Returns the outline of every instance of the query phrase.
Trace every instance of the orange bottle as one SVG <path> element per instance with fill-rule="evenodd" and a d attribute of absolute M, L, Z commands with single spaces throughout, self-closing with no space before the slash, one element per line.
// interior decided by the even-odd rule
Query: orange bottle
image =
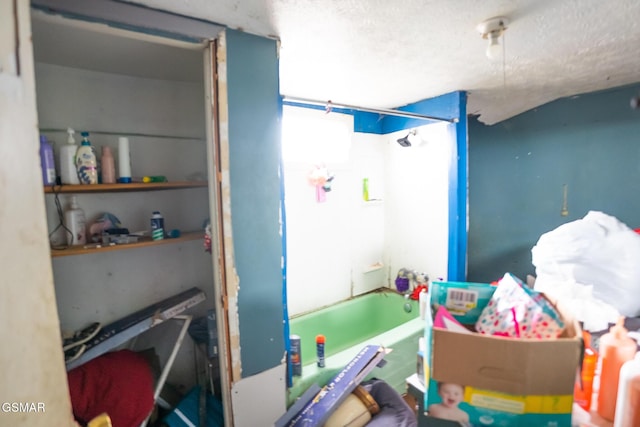
<path fill-rule="evenodd" d="M 598 394 L 598 404 L 597 411 L 600 416 L 610 421 L 614 420 L 618 387 L 619 381 L 620 370 L 623 364 L 628 361 L 633 359 L 637 349 L 637 345 L 635 341 L 627 335 L 628 330 L 624 328 L 624 317 L 620 317 L 616 325 L 610 328 L 610 332 L 603 335 L 600 339 L 600 345 L 599 350 L 601 361 L 600 382 L 600 386 Z"/>
<path fill-rule="evenodd" d="M 585 347 L 584 355 L 580 374 L 580 378 L 576 380 L 574 391 L 574 402 L 587 411 L 590 411 L 593 391 L 593 381 L 595 374 L 596 366 L 598 359 L 598 355 L 595 350 L 591 347 L 591 335 L 587 332 L 583 330 L 583 339 Z"/>

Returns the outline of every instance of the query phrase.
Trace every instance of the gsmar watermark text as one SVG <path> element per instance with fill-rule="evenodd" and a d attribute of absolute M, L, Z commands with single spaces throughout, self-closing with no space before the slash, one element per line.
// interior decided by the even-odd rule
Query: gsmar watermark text
<path fill-rule="evenodd" d="M 0 406 L 1 412 L 6 413 L 45 413 L 45 402 L 3 402 Z"/>

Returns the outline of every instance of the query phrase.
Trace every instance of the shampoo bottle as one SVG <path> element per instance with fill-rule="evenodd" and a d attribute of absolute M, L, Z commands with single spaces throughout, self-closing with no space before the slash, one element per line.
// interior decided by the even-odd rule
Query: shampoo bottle
<path fill-rule="evenodd" d="M 42 135 L 40 137 L 40 153 L 43 182 L 44 185 L 55 185 L 56 181 L 56 175 L 54 155 L 53 149 L 52 145 L 48 142 L 46 136 Z"/>
<path fill-rule="evenodd" d="M 618 392 L 616 406 L 614 427 L 631 427 L 640 426 L 640 353 L 636 353 L 634 360 L 625 362 L 622 367 L 620 373 Z"/>
<path fill-rule="evenodd" d="M 67 143 L 60 148 L 60 168 L 61 182 L 64 184 L 80 184 L 78 177 L 76 165 L 76 154 L 78 147 L 75 141 L 74 136 L 75 131 L 71 128 L 67 128 L 68 138 Z"/>
<path fill-rule="evenodd" d="M 637 349 L 636 341 L 628 336 L 628 332 L 624 325 L 624 317 L 620 317 L 616 325 L 610 328 L 610 332 L 603 335 L 600 339 L 599 351 L 601 363 L 600 376 L 600 386 L 598 394 L 597 411 L 600 416 L 610 421 L 614 420 L 616 409 L 616 404 L 620 373 L 620 371 L 624 363 L 633 359 Z"/>
<path fill-rule="evenodd" d="M 95 152 L 88 138 L 89 134 L 88 132 L 82 132 L 81 134 L 83 138 L 81 145 L 76 154 L 76 165 L 78 177 L 81 184 L 98 184 L 98 179 L 97 162 Z"/>
<path fill-rule="evenodd" d="M 76 196 L 72 196 L 70 204 L 64 215 L 64 224 L 68 231 L 67 236 L 67 241 L 68 245 L 77 245 L 86 244 L 86 224 L 85 213 L 78 205 Z"/>

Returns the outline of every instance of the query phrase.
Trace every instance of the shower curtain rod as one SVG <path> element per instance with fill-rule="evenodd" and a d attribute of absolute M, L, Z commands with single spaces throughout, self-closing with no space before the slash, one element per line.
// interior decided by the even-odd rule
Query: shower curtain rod
<path fill-rule="evenodd" d="M 311 105 L 324 106 L 330 108 L 336 108 L 351 109 L 359 111 L 404 117 L 427 120 L 441 121 L 451 123 L 458 123 L 458 118 L 451 119 L 431 116 L 418 113 L 409 112 L 391 109 L 381 109 L 353 106 L 351 105 L 334 103 L 330 101 L 318 101 L 301 98 L 288 97 L 284 97 L 283 101 L 286 102 L 297 103 Z"/>

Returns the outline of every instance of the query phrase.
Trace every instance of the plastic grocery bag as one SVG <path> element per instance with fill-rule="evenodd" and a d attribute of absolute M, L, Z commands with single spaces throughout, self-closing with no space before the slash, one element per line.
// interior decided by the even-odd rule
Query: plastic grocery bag
<path fill-rule="evenodd" d="M 585 322 L 584 329 L 596 331 L 606 329 L 609 323 L 615 323 L 619 314 L 630 317 L 640 315 L 640 236 L 615 217 L 596 211 L 589 211 L 585 218 L 564 224 L 540 237 L 537 243 L 532 249 L 532 261 L 536 269 L 535 289 L 550 295 L 566 304 L 578 320 Z"/>

